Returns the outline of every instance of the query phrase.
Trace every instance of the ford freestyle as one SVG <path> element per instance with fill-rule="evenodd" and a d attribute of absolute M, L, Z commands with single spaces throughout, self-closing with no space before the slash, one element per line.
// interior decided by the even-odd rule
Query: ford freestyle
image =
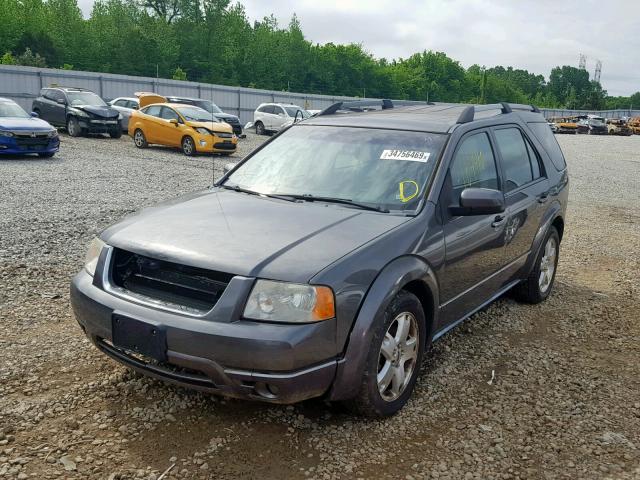
<path fill-rule="evenodd" d="M 524 303 L 543 302 L 552 291 L 562 236 L 568 195 L 568 176 L 564 157 L 542 114 L 535 107 L 505 103 L 485 106 L 443 105 L 398 106 L 384 99 L 375 111 L 363 111 L 362 102 L 340 103 L 283 130 L 237 164 L 210 188 L 145 210 L 110 227 L 90 244 L 85 266 L 71 282 L 72 305 L 82 330 L 103 353 L 142 373 L 177 384 L 222 395 L 286 404 L 314 397 L 345 402 L 362 415 L 387 416 L 404 407 L 414 387 L 426 348 L 450 329 L 509 290 Z"/>

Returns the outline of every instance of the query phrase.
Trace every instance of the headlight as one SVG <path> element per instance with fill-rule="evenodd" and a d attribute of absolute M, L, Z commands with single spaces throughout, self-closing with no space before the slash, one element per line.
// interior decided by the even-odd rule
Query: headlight
<path fill-rule="evenodd" d="M 52 138 L 56 137 L 58 133 L 56 129 L 53 129 L 47 133 L 48 138 Z"/>
<path fill-rule="evenodd" d="M 85 264 L 84 269 L 92 276 L 94 276 L 97 264 L 100 254 L 102 250 L 106 245 L 103 241 L 96 237 L 91 242 L 88 249 L 85 259 Z"/>
<path fill-rule="evenodd" d="M 195 129 L 197 132 L 203 135 L 210 135 L 210 131 L 205 128 L 199 127 Z"/>
<path fill-rule="evenodd" d="M 333 291 L 329 287 L 287 283 L 265 280 L 258 280 L 254 286 L 245 307 L 243 315 L 247 319 L 261 320 L 284 323 L 306 323 L 330 319 L 335 317 L 335 307 Z"/>
<path fill-rule="evenodd" d="M 12 137 L 15 135 L 12 132 L 8 131 L 0 130 L 0 137 Z"/>
<path fill-rule="evenodd" d="M 118 115 L 118 120 L 122 120 L 123 118 L 122 114 L 120 112 Z"/>
<path fill-rule="evenodd" d="M 72 109 L 72 112 L 76 115 L 80 117 L 89 117 L 89 115 L 85 112 L 81 110 L 77 109 Z"/>

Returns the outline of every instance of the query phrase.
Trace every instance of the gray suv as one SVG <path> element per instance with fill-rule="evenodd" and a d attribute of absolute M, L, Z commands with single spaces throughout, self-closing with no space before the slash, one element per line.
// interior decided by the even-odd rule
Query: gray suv
<path fill-rule="evenodd" d="M 290 403 L 321 396 L 332 401 L 344 401 L 363 415 L 389 416 L 403 407 L 411 395 L 424 354 L 430 343 L 509 290 L 525 303 L 541 302 L 552 292 L 568 197 L 568 177 L 564 157 L 544 118 L 535 107 L 502 103 L 478 107 L 430 105 L 399 107 L 386 99 L 376 111 L 363 111 L 361 102 L 339 103 L 280 132 L 237 164 L 209 189 L 140 212 L 108 228 L 91 243 L 84 268 L 72 281 L 71 300 L 80 327 L 101 351 L 128 366 L 150 376 L 211 393 L 278 403 Z"/>

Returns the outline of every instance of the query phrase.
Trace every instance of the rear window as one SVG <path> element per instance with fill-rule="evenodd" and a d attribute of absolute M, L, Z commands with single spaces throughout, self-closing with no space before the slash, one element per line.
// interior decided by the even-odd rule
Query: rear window
<path fill-rule="evenodd" d="M 550 157 L 555 167 L 560 171 L 564 170 L 566 167 L 566 163 L 559 145 L 555 137 L 548 124 L 545 122 L 543 123 L 528 123 L 529 128 L 531 129 L 535 136 L 540 142 Z"/>

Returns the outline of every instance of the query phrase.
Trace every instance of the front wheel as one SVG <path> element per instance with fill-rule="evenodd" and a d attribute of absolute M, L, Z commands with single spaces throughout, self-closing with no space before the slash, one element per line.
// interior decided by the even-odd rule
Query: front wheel
<path fill-rule="evenodd" d="M 257 122 L 255 126 L 257 135 L 266 135 L 266 130 L 263 123 L 261 122 Z"/>
<path fill-rule="evenodd" d="M 535 266 L 528 278 L 515 287 L 514 292 L 518 300 L 527 303 L 535 304 L 544 301 L 550 294 L 553 288 L 559 255 L 560 238 L 557 229 L 551 226 L 536 260 Z"/>
<path fill-rule="evenodd" d="M 76 117 L 69 117 L 68 121 L 67 122 L 67 130 L 68 134 L 72 137 L 77 137 L 81 135 L 82 131 L 82 130 Z"/>
<path fill-rule="evenodd" d="M 137 148 L 146 148 L 148 147 L 148 143 L 144 134 L 142 130 L 140 129 L 136 129 L 133 137 L 134 143 Z"/>
<path fill-rule="evenodd" d="M 183 153 L 188 156 L 194 156 L 196 153 L 196 149 L 194 141 L 190 136 L 185 136 L 182 140 L 181 144 Z"/>
<path fill-rule="evenodd" d="M 372 340 L 365 369 L 358 396 L 354 399 L 346 402 L 348 407 L 360 414 L 372 417 L 381 417 L 393 415 L 406 404 L 413 390 L 418 374 L 424 350 L 426 331 L 425 315 L 420 302 L 416 296 L 406 291 L 401 291 L 391 302 L 385 311 L 384 320 L 377 327 Z"/>

